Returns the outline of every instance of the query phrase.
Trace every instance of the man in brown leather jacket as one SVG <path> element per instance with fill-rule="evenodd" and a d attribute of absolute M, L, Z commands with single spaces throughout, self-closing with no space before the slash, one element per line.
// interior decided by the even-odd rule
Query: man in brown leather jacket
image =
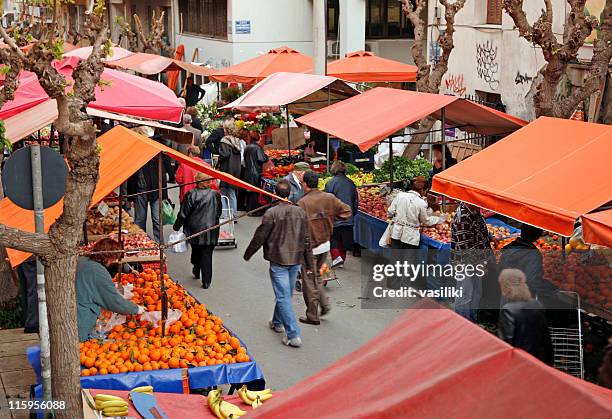
<path fill-rule="evenodd" d="M 353 216 L 351 207 L 345 204 L 332 194 L 318 190 L 318 175 L 312 171 L 304 174 L 304 195 L 298 202 L 298 206 L 305 211 L 308 221 L 313 253 L 316 260 L 316 268 L 312 274 L 302 271 L 303 295 L 307 307 L 306 316 L 298 318 L 302 323 L 316 325 L 320 324 L 319 313 L 319 306 L 321 306 L 321 315 L 325 315 L 330 311 L 331 307 L 319 275 L 320 269 L 326 262 L 330 247 L 330 242 L 335 222 L 349 219 Z"/>
<path fill-rule="evenodd" d="M 292 298 L 298 273 L 302 267 L 304 271 L 311 272 L 314 264 L 312 255 L 308 225 L 305 213 L 302 209 L 288 202 L 281 202 L 266 212 L 250 243 L 245 252 L 244 257 L 247 261 L 263 246 L 264 258 L 270 262 L 270 275 L 274 292 L 276 297 L 276 303 L 272 320 L 269 323 L 269 327 L 278 333 L 286 332 L 283 342 L 287 346 L 297 347 L 301 346 L 300 332 L 292 305 Z M 288 199 L 292 186 L 286 180 L 282 180 L 277 183 L 275 192 L 278 197 Z"/>

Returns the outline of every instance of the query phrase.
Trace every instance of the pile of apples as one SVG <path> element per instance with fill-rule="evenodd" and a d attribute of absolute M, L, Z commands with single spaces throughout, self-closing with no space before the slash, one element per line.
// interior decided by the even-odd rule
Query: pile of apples
<path fill-rule="evenodd" d="M 361 188 L 358 190 L 359 196 L 359 209 L 364 212 L 377 218 L 384 220 L 388 218 L 387 212 L 388 206 L 386 199 L 380 195 L 380 187 L 372 187 L 370 188 Z"/>
<path fill-rule="evenodd" d="M 450 243 L 451 239 L 451 223 L 453 215 L 448 213 L 446 214 L 442 214 L 446 216 L 446 222 L 432 226 L 424 227 L 422 229 L 422 233 L 435 240 L 444 243 Z M 441 215 L 438 211 L 433 215 L 439 216 Z"/>

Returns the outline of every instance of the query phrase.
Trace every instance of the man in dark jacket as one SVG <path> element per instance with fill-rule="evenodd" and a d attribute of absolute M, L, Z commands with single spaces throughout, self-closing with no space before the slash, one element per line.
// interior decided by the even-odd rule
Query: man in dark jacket
<path fill-rule="evenodd" d="M 272 320 L 269 323 L 269 327 L 278 333 L 286 333 L 283 339 L 283 344 L 294 347 L 298 347 L 302 344 L 299 327 L 296 320 L 292 305 L 292 298 L 298 273 L 303 265 L 305 271 L 311 272 L 314 264 L 311 249 L 309 230 L 305 214 L 302 209 L 286 202 L 281 202 L 268 210 L 263 217 L 261 225 L 257 229 L 244 255 L 244 259 L 248 261 L 262 245 L 264 250 L 264 258 L 270 262 L 270 275 L 274 292 L 276 297 L 276 303 Z M 281 198 L 287 198 L 290 193 L 290 184 L 286 181 L 282 180 L 277 183 L 275 193 Z"/>
<path fill-rule="evenodd" d="M 228 119 L 224 123 L 225 136 L 220 140 L 219 148 L 218 169 L 237 178 L 240 178 L 242 164 L 240 139 L 238 137 L 239 132 L 233 119 Z M 236 186 L 225 182 L 220 182 L 220 188 L 221 194 L 229 199 L 229 208 L 231 211 L 231 217 L 235 218 L 237 214 L 237 205 Z M 224 207 L 227 204 L 223 203 Z"/>
<path fill-rule="evenodd" d="M 186 106 L 188 107 L 195 106 L 205 96 L 206 92 L 199 86 L 195 84 L 193 77 L 189 77 L 186 79 L 185 96 Z"/>
<path fill-rule="evenodd" d="M 243 180 L 252 185 L 259 187 L 261 186 L 262 167 L 268 160 L 268 158 L 258 141 L 259 139 L 251 138 L 250 144 L 246 146 L 244 153 L 244 167 Z M 246 210 L 251 211 L 255 209 L 259 206 L 258 202 L 259 194 L 256 192 L 246 191 Z"/>
<path fill-rule="evenodd" d="M 150 206 L 154 237 L 158 243 L 160 240 L 160 227 L 159 210 L 161 203 L 159 199 L 159 172 L 158 165 L 159 159 L 155 157 L 143 166 L 138 172 L 128 179 L 128 194 L 140 193 L 134 198 L 134 223 L 146 232 L 148 210 Z M 162 199 L 167 199 L 167 185 L 165 171 L 162 165 Z"/>
<path fill-rule="evenodd" d="M 327 314 L 331 310 L 331 306 L 326 295 L 324 287 L 320 277 L 320 270 L 327 260 L 334 223 L 338 221 L 349 220 L 353 215 L 352 209 L 333 195 L 319 190 L 318 185 L 318 175 L 313 172 L 305 172 L 304 177 L 304 195 L 298 202 L 298 206 L 304 210 L 307 217 L 314 255 L 316 259 L 316 268 L 313 274 L 302 271 L 302 282 L 303 296 L 307 307 L 306 316 L 298 318 L 302 323 L 316 325 L 320 324 L 319 316 Z M 319 314 L 319 305 L 321 309 L 321 314 Z"/>
<path fill-rule="evenodd" d="M 182 226 L 185 235 L 189 236 L 201 232 L 218 224 L 221 214 L 222 207 L 219 193 L 210 188 L 213 178 L 198 171 L 195 177 L 197 187 L 187 193 L 183 201 L 175 223 L 173 229 L 178 232 Z M 208 289 L 212 281 L 212 258 L 214 249 L 218 241 L 219 229 L 217 228 L 189 240 L 192 248 L 191 259 L 193 273 L 196 279 L 202 278 L 202 288 Z"/>
<path fill-rule="evenodd" d="M 346 165 L 340 161 L 335 161 L 331 168 L 331 174 L 335 176 L 326 184 L 324 191 L 332 194 L 344 203 L 350 206 L 352 210 L 352 215 L 350 219 L 337 221 L 334 226 L 331 243 L 331 249 L 332 267 L 342 267 L 346 258 L 346 252 L 353 249 L 353 231 L 354 217 L 357 213 L 358 209 L 358 194 L 357 189 L 353 181 L 346 176 Z"/>
<path fill-rule="evenodd" d="M 541 252 L 534 243 L 541 237 L 542 233 L 541 229 L 524 224 L 521 229 L 521 236 L 507 245 L 502 250 L 502 254 L 499 265 L 499 270 L 510 268 L 520 269 L 525 275 L 527 279 L 527 284 L 531 293 L 546 305 L 548 299 L 554 299 L 558 291 L 554 285 L 544 279 L 543 260 Z"/>
<path fill-rule="evenodd" d="M 533 299 L 527 286 L 525 274 L 517 269 L 506 269 L 501 271 L 499 281 L 502 295 L 506 302 L 501 308 L 498 325 L 498 336 L 505 341 L 516 347 L 524 350 L 552 367 L 554 360 L 553 348 L 546 318 L 546 312 L 541 302 Z"/>
<path fill-rule="evenodd" d="M 221 127 L 214 129 L 207 138 L 205 142 L 206 149 L 212 154 L 219 154 L 219 144 L 221 140 L 225 135 L 225 131 L 222 125 Z M 204 158 L 203 154 L 201 158 Z"/>
<path fill-rule="evenodd" d="M 291 187 L 291 191 L 290 195 L 288 199 L 293 203 L 297 203 L 304 194 L 303 179 L 305 173 L 311 171 L 309 164 L 305 162 L 299 162 L 294 165 L 293 172 L 287 175 L 284 179 L 290 183 Z"/>

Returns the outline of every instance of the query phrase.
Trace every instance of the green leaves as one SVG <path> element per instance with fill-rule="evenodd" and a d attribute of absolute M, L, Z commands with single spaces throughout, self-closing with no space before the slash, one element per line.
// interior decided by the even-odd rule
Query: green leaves
<path fill-rule="evenodd" d="M 4 122 L 3 120 L 0 120 L 0 154 L 4 148 L 5 146 L 10 152 L 12 149 L 12 144 L 9 139 L 5 136 L 6 131 L 5 127 Z"/>
<path fill-rule="evenodd" d="M 393 159 L 393 165 L 394 181 L 409 181 L 418 176 L 424 176 L 429 178 L 429 172 L 433 167 L 429 161 L 418 158 L 414 160 L 409 160 L 404 157 L 394 156 Z M 380 169 L 374 171 L 374 181 L 378 183 L 381 182 L 386 182 L 390 180 L 390 163 L 388 159 Z"/>

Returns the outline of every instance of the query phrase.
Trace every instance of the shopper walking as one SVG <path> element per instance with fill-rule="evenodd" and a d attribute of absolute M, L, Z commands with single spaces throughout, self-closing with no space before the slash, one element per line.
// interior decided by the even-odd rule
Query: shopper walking
<path fill-rule="evenodd" d="M 313 249 L 313 254 L 316 259 L 316 269 L 311 273 L 302 270 L 302 287 L 304 300 L 307 307 L 305 316 L 299 318 L 301 323 L 316 325 L 320 324 L 320 315 L 325 315 L 332 309 L 330 305 L 319 274 L 321 269 L 327 260 L 334 223 L 338 221 L 349 220 L 353 215 L 351 207 L 347 205 L 330 193 L 323 192 L 318 189 L 318 175 L 313 172 L 305 172 L 304 177 L 304 196 L 298 201 L 298 205 L 306 212 Z M 319 307 L 322 312 L 319 314 Z"/>
<path fill-rule="evenodd" d="M 458 207 L 451 224 L 451 255 L 453 263 L 473 266 L 486 264 L 492 261 L 491 239 L 484 219 L 478 207 L 473 205 L 462 202 Z M 456 283 L 462 295 L 455 300 L 455 311 L 469 320 L 476 321 L 476 314 L 479 306 L 482 293 L 482 283 L 483 277 L 471 276 L 466 275 L 464 279 Z"/>
<path fill-rule="evenodd" d="M 304 195 L 303 178 L 305 173 L 311 171 L 309 164 L 305 162 L 299 162 L 294 165 L 293 172 L 287 175 L 284 179 L 290 183 L 291 187 L 291 193 L 288 199 L 293 203 L 297 203 L 300 198 Z"/>
<path fill-rule="evenodd" d="M 244 175 L 243 179 L 248 183 L 257 187 L 261 187 L 263 165 L 269 160 L 256 137 L 250 136 L 249 138 L 250 142 L 247 146 L 244 153 Z M 246 210 L 251 211 L 259 207 L 259 193 L 250 191 L 246 191 Z"/>
<path fill-rule="evenodd" d="M 159 170 L 158 166 L 159 162 L 158 158 L 153 158 L 140 169 L 131 177 L 128 180 L 127 190 L 129 195 L 138 194 L 133 198 L 134 202 L 134 222 L 145 232 L 147 228 L 147 221 L 149 209 L 150 209 L 154 238 L 158 243 L 160 240 L 160 229 L 159 208 L 161 204 L 159 197 Z M 167 199 L 167 183 L 165 173 L 162 166 L 162 199 Z"/>
<path fill-rule="evenodd" d="M 353 229 L 354 221 L 354 217 L 357 213 L 358 209 L 358 194 L 356 186 L 354 182 L 346 176 L 346 165 L 341 161 L 337 161 L 332 164 L 331 171 L 333 177 L 326 185 L 324 191 L 332 194 L 352 209 L 352 216 L 347 220 L 336 221 L 333 229 L 330 252 L 332 261 L 332 267 L 342 267 L 346 259 L 347 251 L 352 251 L 354 243 L 353 237 L 354 233 Z"/>
<path fill-rule="evenodd" d="M 305 212 L 299 207 L 281 201 L 265 213 L 262 220 L 244 254 L 244 258 L 247 262 L 262 246 L 265 259 L 271 264 L 269 270 L 276 301 L 273 317 L 268 326 L 278 333 L 287 333 L 283 338 L 283 344 L 297 348 L 302 345 L 299 328 L 292 305 L 292 298 L 298 273 L 302 267 L 307 272 L 311 273 L 314 264 L 311 249 L 309 230 Z M 275 191 L 280 198 L 288 198 L 291 190 L 290 184 L 286 180 L 282 180 L 277 183 Z"/>
<path fill-rule="evenodd" d="M 183 202 L 185 197 L 188 192 L 196 188 L 195 179 L 197 173 L 199 173 L 196 169 L 184 163 L 180 163 L 176 173 L 176 180 L 179 185 L 180 183 L 179 199 L 181 203 Z M 211 166 L 199 157 L 199 148 L 193 146 L 188 149 L 187 155 L 193 159 L 198 161 L 209 168 Z M 216 180 L 211 180 L 210 188 L 218 192 L 219 188 L 218 184 Z"/>
<path fill-rule="evenodd" d="M 202 142 L 201 135 L 201 131 L 192 126 L 192 116 L 186 113 L 183 117 L 183 128 L 191 132 L 193 136 L 192 144 L 178 144 L 178 151 L 186 155 L 188 150 L 190 146 L 196 146 L 200 149 Z"/>
<path fill-rule="evenodd" d="M 218 169 L 239 179 L 241 170 L 241 145 L 238 137 L 239 131 L 233 119 L 229 119 L 224 122 L 224 131 L 225 135 L 221 140 L 219 144 L 219 150 Z M 236 187 L 226 182 L 222 181 L 220 185 L 221 194 L 225 196 L 229 199 L 229 207 L 233 219 L 237 214 L 237 206 Z M 224 210 L 227 204 L 223 202 Z"/>
<path fill-rule="evenodd" d="M 197 173 L 195 177 L 197 187 L 187 193 L 182 204 L 173 228 L 177 232 L 182 228 L 185 235 L 189 236 L 217 225 L 221 215 L 221 201 L 219 193 L 211 189 L 211 177 L 202 173 Z M 212 281 L 212 258 L 214 249 L 218 242 L 219 228 L 214 229 L 189 240 L 192 250 L 191 257 L 192 271 L 196 279 L 201 278 L 203 288 L 208 290 Z"/>
<path fill-rule="evenodd" d="M 194 106 L 201 101 L 204 97 L 206 93 L 199 85 L 194 84 L 194 80 L 191 76 L 186 78 L 186 85 L 184 91 L 186 106 L 189 107 Z"/>
<path fill-rule="evenodd" d="M 498 336 L 515 347 L 522 349 L 549 365 L 553 365 L 554 357 L 552 344 L 547 323 L 545 309 L 541 302 L 533 299 L 527 284 L 527 278 L 521 270 L 515 269 L 505 269 L 500 272 L 499 281 L 502 295 L 506 302 L 501 309 L 498 325 Z"/>

